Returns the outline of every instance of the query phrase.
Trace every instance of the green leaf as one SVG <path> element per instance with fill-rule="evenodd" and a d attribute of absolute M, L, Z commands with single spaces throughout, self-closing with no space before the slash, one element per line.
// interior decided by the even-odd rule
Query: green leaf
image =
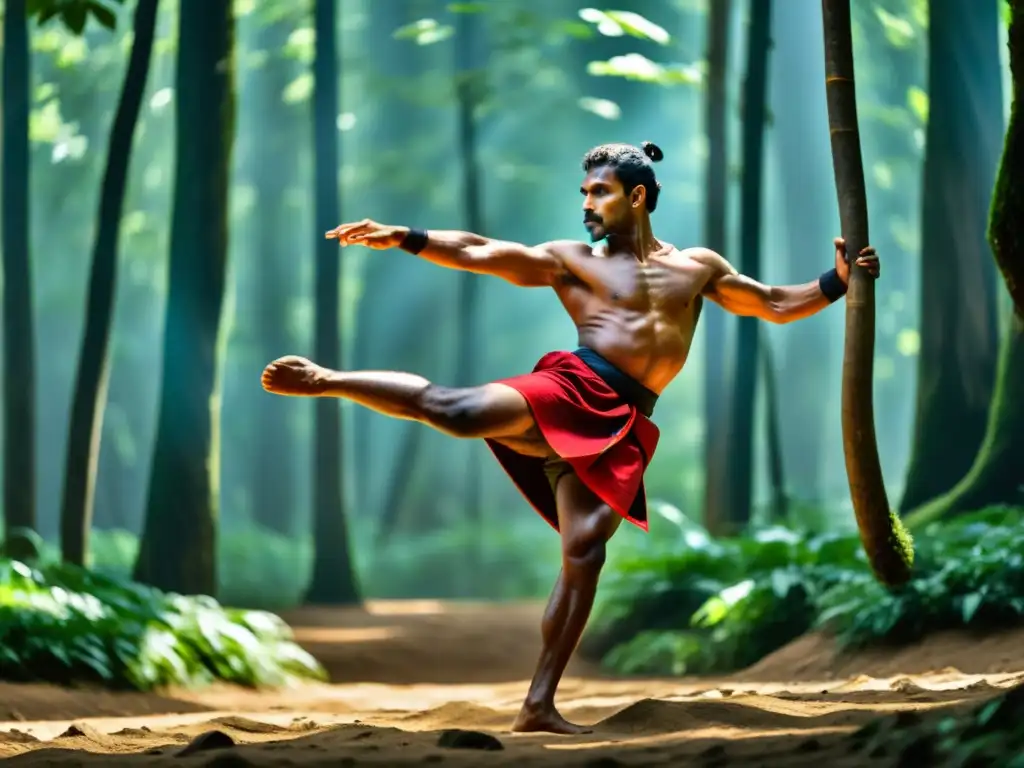
<path fill-rule="evenodd" d="M 393 34 L 395 40 L 409 39 L 422 46 L 434 44 L 449 38 L 454 32 L 454 27 L 447 25 L 442 25 L 433 18 L 424 18 L 403 26 L 396 30 Z"/>
<path fill-rule="evenodd" d="M 88 18 L 88 6 L 81 3 L 77 3 L 64 8 L 62 15 L 62 19 L 68 29 L 76 35 L 82 35 Z"/>
<path fill-rule="evenodd" d="M 581 97 L 577 102 L 579 107 L 586 111 L 608 120 L 618 120 L 621 116 L 621 110 L 618 104 L 610 100 L 588 97 Z"/>
<path fill-rule="evenodd" d="M 927 93 L 917 86 L 912 86 L 908 88 L 907 97 L 907 103 L 910 110 L 921 123 L 925 125 L 928 121 L 929 109 L 929 97 Z"/>
<path fill-rule="evenodd" d="M 702 83 L 702 75 L 695 67 L 680 65 L 663 65 L 656 63 L 640 54 L 631 53 L 626 55 L 616 56 L 606 61 L 593 61 L 588 64 L 587 71 L 594 76 L 605 76 L 620 77 L 630 80 L 665 85 L 696 85 Z"/>
<path fill-rule="evenodd" d="M 888 42 L 896 48 L 908 48 L 916 37 L 916 30 L 912 23 L 904 18 L 890 13 L 883 8 L 876 5 L 874 11 L 879 21 L 882 25 L 885 36 Z"/>
<path fill-rule="evenodd" d="M 962 603 L 961 615 L 965 625 L 970 624 L 978 610 L 984 601 L 984 596 L 976 592 L 964 596 Z"/>
<path fill-rule="evenodd" d="M 593 8 L 582 8 L 578 13 L 580 18 L 584 21 L 595 25 L 599 34 L 611 37 L 619 37 L 626 35 L 655 42 L 664 46 L 671 42 L 671 37 L 665 29 L 636 13 L 624 11 L 603 11 Z"/>
<path fill-rule="evenodd" d="M 117 18 L 115 13 L 106 6 L 98 2 L 91 2 L 88 9 L 101 25 L 107 29 L 112 30 L 116 29 L 117 23 Z"/>

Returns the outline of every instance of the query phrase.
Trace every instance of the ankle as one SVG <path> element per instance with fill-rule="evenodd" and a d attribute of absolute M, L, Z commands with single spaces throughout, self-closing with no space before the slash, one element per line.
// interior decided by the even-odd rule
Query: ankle
<path fill-rule="evenodd" d="M 527 695 L 523 703 L 522 708 L 530 712 L 542 712 L 554 709 L 554 705 L 553 696 L 548 695 L 532 694 Z"/>

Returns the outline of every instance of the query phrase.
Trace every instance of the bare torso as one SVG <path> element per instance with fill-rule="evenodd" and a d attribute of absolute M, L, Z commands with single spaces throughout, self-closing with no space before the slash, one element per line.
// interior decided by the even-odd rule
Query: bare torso
<path fill-rule="evenodd" d="M 610 253 L 603 243 L 595 248 L 581 243 L 561 255 L 567 272 L 555 285 L 555 290 L 578 330 L 580 345 L 589 347 L 653 392 L 660 394 L 683 368 L 692 342 L 702 302 L 701 291 L 706 280 L 707 269 L 667 243 L 641 263 L 632 253 Z"/>

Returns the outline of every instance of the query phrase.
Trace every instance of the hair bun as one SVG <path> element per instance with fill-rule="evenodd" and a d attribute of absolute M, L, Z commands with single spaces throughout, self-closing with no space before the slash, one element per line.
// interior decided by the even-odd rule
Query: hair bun
<path fill-rule="evenodd" d="M 641 146 L 644 153 L 649 157 L 652 162 L 659 162 L 663 159 L 664 155 L 661 149 L 653 143 L 649 141 L 644 141 Z"/>

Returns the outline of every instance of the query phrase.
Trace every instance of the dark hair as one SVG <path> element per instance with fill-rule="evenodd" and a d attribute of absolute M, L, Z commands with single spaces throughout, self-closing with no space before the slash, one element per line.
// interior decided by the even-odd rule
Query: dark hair
<path fill-rule="evenodd" d="M 630 194 L 637 186 L 644 185 L 647 194 L 646 207 L 649 212 L 655 212 L 661 187 L 660 183 L 656 180 L 653 163 L 661 161 L 664 156 L 662 150 L 652 142 L 644 141 L 639 148 L 629 144 L 615 143 L 602 145 L 594 148 L 587 152 L 583 160 L 583 169 L 586 173 L 597 167 L 608 167 L 612 169 L 622 184 L 626 195 Z"/>

